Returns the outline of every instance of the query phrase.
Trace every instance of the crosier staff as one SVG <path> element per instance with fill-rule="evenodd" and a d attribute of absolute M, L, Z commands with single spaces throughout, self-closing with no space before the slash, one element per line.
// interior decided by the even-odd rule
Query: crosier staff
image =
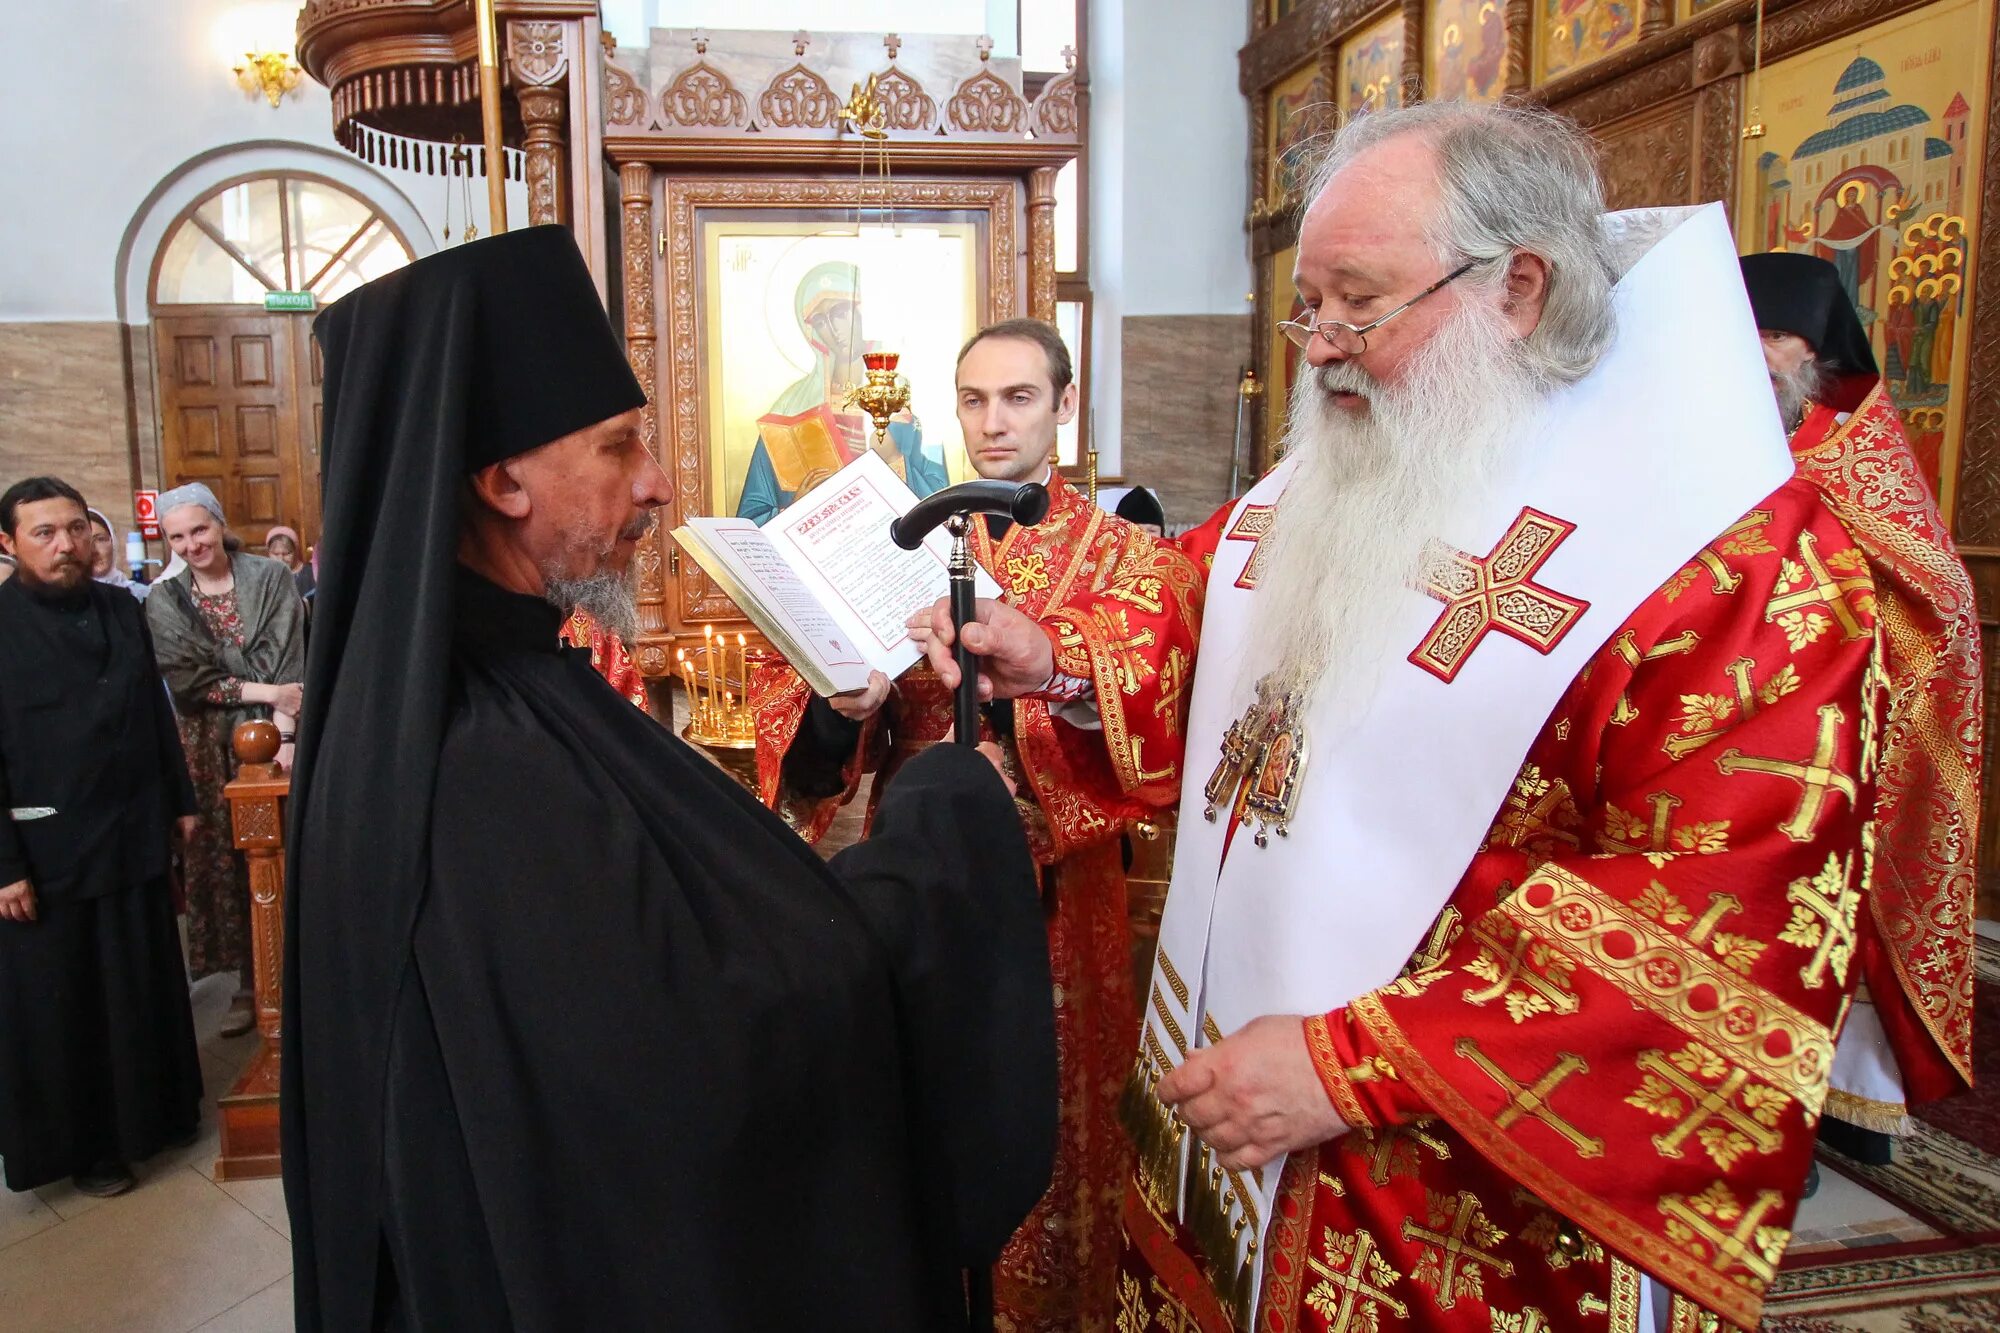
<path fill-rule="evenodd" d="M 955 740 L 963 745 L 978 745 L 977 664 L 961 633 L 966 624 L 976 622 L 974 566 L 968 543 L 971 514 L 1000 513 L 1025 526 L 1037 525 L 1049 512 L 1050 496 L 1040 483 L 1016 483 L 1000 480 L 972 480 L 932 493 L 891 524 L 891 537 L 901 549 L 915 550 L 930 532 L 942 524 L 954 540 L 948 569 L 951 620 L 960 679 L 955 691 Z"/>
<path fill-rule="evenodd" d="M 948 568 L 950 613 L 960 677 L 954 693 L 955 739 L 958 744 L 975 747 L 979 744 L 978 675 L 974 656 L 963 640 L 963 627 L 976 620 L 974 565 L 968 542 L 972 514 L 1000 513 L 1025 526 L 1037 525 L 1049 513 L 1050 497 L 1043 484 L 974 479 L 931 494 L 891 524 L 891 537 L 901 549 L 916 550 L 930 532 L 942 524 L 954 540 Z M 972 1333 L 990 1333 L 993 1327 L 993 1300 L 990 1267 L 977 1265 L 967 1270 L 968 1309 Z"/>

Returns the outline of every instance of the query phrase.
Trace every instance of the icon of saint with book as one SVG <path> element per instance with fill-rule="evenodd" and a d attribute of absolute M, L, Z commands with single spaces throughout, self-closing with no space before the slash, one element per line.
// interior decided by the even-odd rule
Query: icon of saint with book
<path fill-rule="evenodd" d="M 758 419 L 759 439 L 751 456 L 736 516 L 762 523 L 871 447 L 872 427 L 865 413 L 845 407 L 840 400 L 848 387 L 864 380 L 861 354 L 874 346 L 864 340 L 857 268 L 848 262 L 827 262 L 808 270 L 797 290 L 794 308 L 800 329 L 816 359 L 812 369 L 780 394 L 767 413 Z M 949 485 L 946 463 L 923 452 L 920 425 L 907 417 L 890 422 L 887 438 L 876 450 L 919 498 Z"/>

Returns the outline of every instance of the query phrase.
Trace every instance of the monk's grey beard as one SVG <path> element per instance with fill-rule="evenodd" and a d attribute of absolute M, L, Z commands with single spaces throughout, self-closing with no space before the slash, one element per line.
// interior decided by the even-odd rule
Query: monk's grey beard
<path fill-rule="evenodd" d="M 627 576 L 609 569 L 608 561 L 615 548 L 573 533 L 564 533 L 564 552 L 543 564 L 544 599 L 567 614 L 579 609 L 585 611 L 599 626 L 629 645 L 638 634 L 636 598 Z M 566 577 L 563 571 L 571 566 L 571 557 L 587 551 L 597 572 L 584 577 Z M 618 535 L 625 540 L 638 540 L 651 530 L 653 520 L 650 515 L 629 525 Z"/>
<path fill-rule="evenodd" d="M 1421 557 L 1429 542 L 1481 502 L 1510 458 L 1520 429 L 1536 411 L 1546 386 L 1522 355 L 1516 335 L 1494 304 L 1469 294 L 1391 386 L 1377 383 L 1350 361 L 1305 373 L 1293 392 L 1286 450 L 1300 454 L 1300 464 L 1280 499 L 1252 612 L 1251 650 L 1245 661 L 1249 682 L 1271 672 L 1276 688 L 1308 697 L 1334 693 L 1336 716 L 1357 717 L 1393 653 L 1404 654 L 1417 645 L 1391 643 L 1397 621 L 1407 619 L 1407 590 L 1419 582 Z M 1370 410 L 1357 414 L 1335 406 L 1329 395 L 1337 389 L 1363 393 Z"/>
<path fill-rule="evenodd" d="M 1806 407 L 1816 399 L 1825 385 L 1826 377 L 1817 360 L 1809 359 L 1791 371 L 1771 373 L 1770 377 L 1787 431 L 1795 430 L 1802 420 Z"/>

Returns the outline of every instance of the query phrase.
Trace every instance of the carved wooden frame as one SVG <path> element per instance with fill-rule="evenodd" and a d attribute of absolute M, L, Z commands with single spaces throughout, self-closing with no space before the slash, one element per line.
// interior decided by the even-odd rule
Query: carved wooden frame
<path fill-rule="evenodd" d="M 896 208 L 985 212 L 987 321 L 1022 313 L 1028 292 L 1022 261 L 1027 241 L 1028 186 L 1019 178 L 897 178 L 887 186 L 840 177 L 787 178 L 657 176 L 646 162 L 625 163 L 621 173 L 625 242 L 626 333 L 630 363 L 649 395 L 643 434 L 673 482 L 675 502 L 640 547 L 635 563 L 641 630 L 634 656 L 643 675 L 666 675 L 676 633 L 695 620 L 741 622 L 741 613 L 692 561 L 677 561 L 669 531 L 686 512 L 682 497 L 702 496 L 705 456 L 701 419 L 697 232 L 699 215 L 706 210 L 787 208 L 848 210 L 892 204 Z M 663 364 L 656 347 L 655 309 L 666 324 L 669 342 Z M 1046 293 L 1053 315 L 1053 269 Z M 654 210 L 662 222 L 654 245 Z"/>

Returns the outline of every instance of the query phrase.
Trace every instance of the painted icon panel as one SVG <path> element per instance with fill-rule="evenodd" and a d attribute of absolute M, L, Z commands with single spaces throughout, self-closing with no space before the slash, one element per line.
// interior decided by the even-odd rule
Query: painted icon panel
<path fill-rule="evenodd" d="M 1882 23 L 1846 41 L 1766 67 L 1758 101 L 1765 134 L 1745 142 L 1738 213 L 1739 245 L 1745 251 L 1787 250 L 1813 254 L 1833 262 L 1869 333 L 1871 346 L 1926 474 L 1950 515 L 1964 414 L 1974 240 L 1977 233 L 1993 0 L 1943 0 L 1920 11 Z"/>
<path fill-rule="evenodd" d="M 1392 8 L 1377 20 L 1364 27 L 1341 44 L 1338 63 L 1339 79 L 1336 98 L 1342 120 L 1362 110 L 1386 109 L 1400 106 L 1404 25 L 1400 9 Z"/>
<path fill-rule="evenodd" d="M 1426 16 L 1425 84 L 1427 95 L 1435 99 L 1456 98 L 1473 102 L 1490 102 L 1498 99 L 1505 90 L 1506 40 L 1503 0 L 1435 0 Z"/>

